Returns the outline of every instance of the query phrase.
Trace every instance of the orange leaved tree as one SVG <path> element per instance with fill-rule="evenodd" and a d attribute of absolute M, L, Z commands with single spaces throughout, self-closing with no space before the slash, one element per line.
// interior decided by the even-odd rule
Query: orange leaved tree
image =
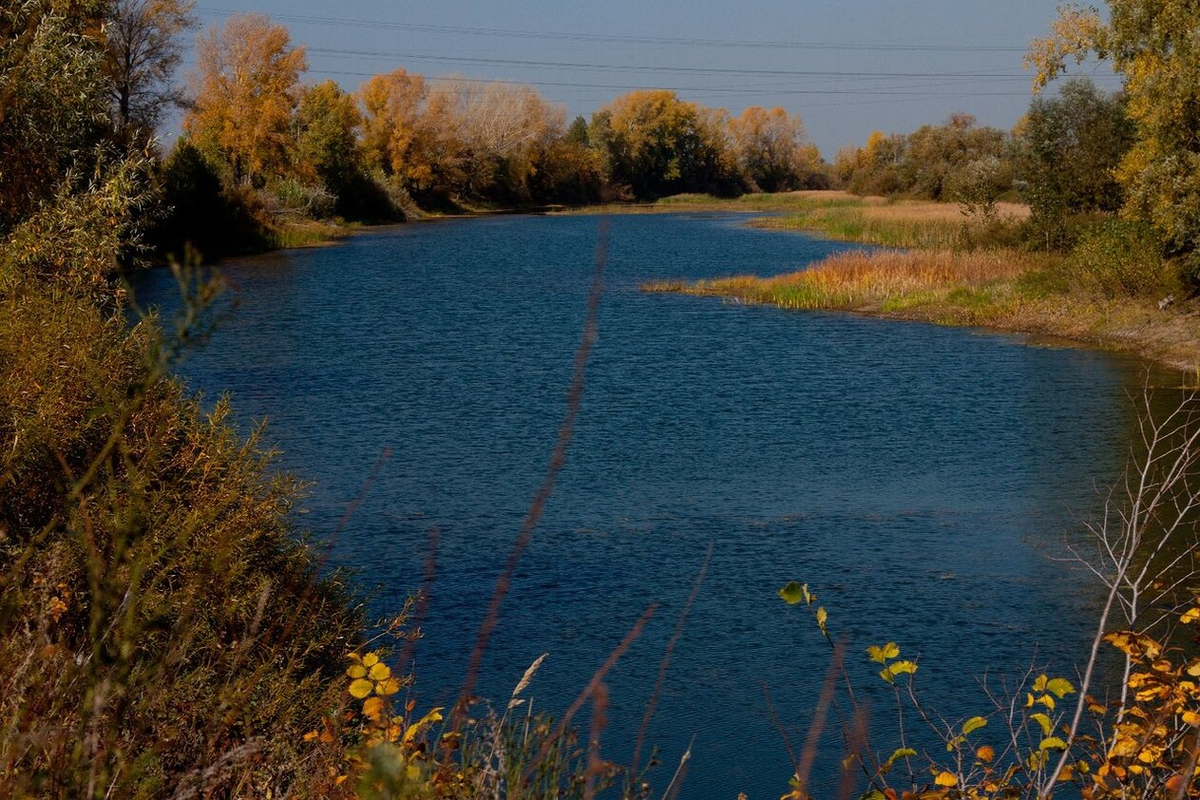
<path fill-rule="evenodd" d="M 198 72 L 194 77 L 194 103 L 184 122 L 184 129 L 202 150 L 229 167 L 233 181 L 261 185 L 270 175 L 282 173 L 288 166 L 294 145 L 289 126 L 300 95 L 299 76 L 307 67 L 304 48 L 292 46 L 287 28 L 273 25 L 265 15 L 234 16 L 224 26 L 212 28 L 200 37 L 197 48 Z"/>

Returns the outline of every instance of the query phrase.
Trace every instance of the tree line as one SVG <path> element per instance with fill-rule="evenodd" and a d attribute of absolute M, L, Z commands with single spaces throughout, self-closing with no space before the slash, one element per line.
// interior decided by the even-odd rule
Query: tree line
<path fill-rule="evenodd" d="M 0 193 L 0 227 L 43 200 L 56 184 L 48 178 L 70 163 L 80 177 L 103 149 L 152 152 L 156 130 L 173 106 L 185 109 L 182 138 L 143 175 L 155 192 L 143 218 L 144 241 L 162 253 L 180 254 L 186 241 L 208 255 L 269 247 L 272 234 L 290 220 L 390 221 L 424 211 L 648 200 L 688 191 L 719 195 L 839 187 L 860 194 L 956 201 L 984 210 L 1001 198 L 1027 202 L 1033 215 L 1025 231 L 1028 244 L 1059 251 L 1070 250 L 1100 217 L 1148 233 L 1193 273 L 1200 234 L 1200 148 L 1195 141 L 1197 88 L 1186 79 L 1196 57 L 1179 27 L 1134 14 L 1141 3 L 1115 3 L 1109 24 L 1087 10 L 1066 9 L 1049 39 L 1036 43 L 1030 57 L 1039 87 L 1062 72 L 1068 59 L 1086 51 L 1112 57 L 1126 89 L 1110 95 L 1083 79 L 1067 80 L 1055 97 L 1035 96 L 1027 113 L 1011 131 L 982 126 L 965 113 L 907 134 L 873 132 L 863 147 L 845 147 L 829 165 L 805 135 L 801 118 L 780 108 L 749 107 L 739 116 L 683 100 L 668 90 L 643 90 L 620 96 L 590 116 L 567 121 L 565 110 L 528 86 L 459 78 L 433 79 L 400 68 L 370 78 L 352 92 L 331 81 L 306 85 L 307 55 L 283 27 L 262 16 L 236 16 L 199 34 L 196 68 L 186 91 L 177 83 L 185 36 L 196 27 L 190 0 L 65 0 L 54 5 L 76 35 L 97 43 L 85 63 L 68 64 L 53 55 L 28 59 L 5 75 L 0 103 L 30 112 L 0 117 L 0 138 L 8 157 Z M 6 50 L 10 58 L 32 44 L 17 36 Z"/>
<path fill-rule="evenodd" d="M 165 239 L 202 235 L 196 220 L 215 219 L 214 230 L 230 231 L 229 216 L 265 220 L 283 214 L 376 221 L 396 219 L 421 210 L 454 210 L 473 207 L 523 207 L 650 199 L 683 192 L 704 192 L 728 197 L 750 191 L 778 191 L 829 186 L 829 174 L 816 147 L 807 140 L 801 118 L 780 108 L 751 107 L 738 117 L 680 99 L 671 91 L 635 91 L 620 97 L 587 119 L 579 116 L 568 124 L 564 107 L 548 102 L 531 86 L 456 78 L 432 80 L 401 68 L 370 78 L 350 93 L 333 81 L 304 85 L 305 49 L 292 43 L 287 29 L 260 15 L 235 16 L 201 34 L 197 48 L 198 65 L 183 126 L 184 135 L 163 167 L 168 204 L 186 211 Z"/>

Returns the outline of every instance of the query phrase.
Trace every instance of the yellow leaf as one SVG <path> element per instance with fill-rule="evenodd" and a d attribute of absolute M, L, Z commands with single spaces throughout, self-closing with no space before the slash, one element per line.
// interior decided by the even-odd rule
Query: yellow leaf
<path fill-rule="evenodd" d="M 1180 621 L 1184 624 L 1190 624 L 1197 621 L 1200 621 L 1200 607 L 1193 607 L 1182 615 Z"/>
<path fill-rule="evenodd" d="M 918 755 L 916 750 L 909 748 L 900 748 L 895 750 L 885 763 L 886 767 L 890 768 L 898 759 L 903 758 L 914 757 Z"/>
<path fill-rule="evenodd" d="M 963 735 L 968 735 L 978 729 L 985 727 L 988 723 L 986 719 L 980 716 L 974 716 L 966 721 L 963 725 L 962 731 Z"/>
<path fill-rule="evenodd" d="M 1182 719 L 1185 724 L 1192 726 L 1200 726 L 1200 713 L 1192 711 L 1185 711 L 1182 715 Z"/>
<path fill-rule="evenodd" d="M 347 676 L 353 679 L 362 678 L 367 674 L 367 670 L 359 664 L 353 664 L 345 670 Z"/>
<path fill-rule="evenodd" d="M 1045 674 L 1041 674 L 1035 681 L 1032 688 L 1034 692 L 1045 692 L 1049 677 Z"/>
<path fill-rule="evenodd" d="M 375 721 L 382 713 L 384 709 L 384 701 L 379 697 L 368 697 L 363 704 L 363 714 Z"/>
<path fill-rule="evenodd" d="M 1046 714 L 1040 713 L 1030 714 L 1030 719 L 1037 722 L 1041 727 L 1044 736 L 1048 736 L 1050 733 L 1053 727 L 1051 720 Z"/>
<path fill-rule="evenodd" d="M 979 761 L 987 763 L 992 761 L 995 756 L 994 749 L 988 745 L 980 746 L 976 751 L 976 756 Z"/>
<path fill-rule="evenodd" d="M 1039 698 L 1037 702 L 1043 705 L 1050 710 L 1054 710 L 1055 706 L 1055 702 L 1052 696 L 1048 695 L 1044 695 Z"/>
<path fill-rule="evenodd" d="M 939 786 L 950 788 L 956 787 L 958 784 L 958 779 L 953 773 L 946 771 L 942 771 L 935 777 L 935 784 Z"/>
<path fill-rule="evenodd" d="M 804 593 L 801 586 L 795 581 L 791 581 L 777 592 L 778 596 L 791 606 L 800 603 L 804 598 Z"/>
<path fill-rule="evenodd" d="M 317 731 L 311 731 L 303 735 L 304 742 L 311 741 L 318 738 L 319 734 Z"/>
<path fill-rule="evenodd" d="M 367 667 L 371 667 L 380 661 L 378 655 L 374 653 L 369 653 L 362 658 L 362 663 Z"/>
<path fill-rule="evenodd" d="M 1151 637 L 1131 631 L 1119 631 L 1105 635 L 1105 640 L 1112 644 L 1123 652 L 1135 658 L 1145 657 L 1151 659 L 1157 658 L 1162 649 L 1161 645 Z"/>
<path fill-rule="evenodd" d="M 433 709 L 419 720 L 408 727 L 404 734 L 403 739 L 405 743 L 411 742 L 418 732 L 425 727 L 442 720 L 442 707 L 438 707 Z"/>
<path fill-rule="evenodd" d="M 349 693 L 354 697 L 360 699 L 367 697 L 372 692 L 373 684 L 369 681 L 361 678 L 355 680 L 350 684 Z"/>
<path fill-rule="evenodd" d="M 1074 693 L 1076 691 L 1074 686 L 1068 680 L 1061 678 L 1055 678 L 1047 682 L 1046 691 L 1050 692 L 1060 699 L 1064 698 L 1066 694 Z"/>
<path fill-rule="evenodd" d="M 373 680 L 380 681 L 391 677 L 391 672 L 389 667 L 380 661 L 371 666 L 368 675 Z"/>
<path fill-rule="evenodd" d="M 348 779 L 348 775 L 343 774 L 338 776 L 335 780 L 335 785 L 339 786 L 343 783 Z"/>
<path fill-rule="evenodd" d="M 376 693 L 381 696 L 390 696 L 399 691 L 400 685 L 398 680 L 394 678 L 388 678 L 376 684 L 375 689 Z"/>
<path fill-rule="evenodd" d="M 827 612 L 824 607 L 818 607 L 816 614 L 816 619 L 818 626 L 824 634 L 826 631 L 826 624 L 828 616 Z"/>
<path fill-rule="evenodd" d="M 803 598 L 801 587 L 796 581 L 791 581 L 777 592 L 778 596 L 790 605 L 798 604 Z"/>
<path fill-rule="evenodd" d="M 1040 742 L 1039 749 L 1043 750 L 1054 749 L 1061 750 L 1066 749 L 1066 742 L 1060 738 L 1056 737 L 1049 737 Z"/>

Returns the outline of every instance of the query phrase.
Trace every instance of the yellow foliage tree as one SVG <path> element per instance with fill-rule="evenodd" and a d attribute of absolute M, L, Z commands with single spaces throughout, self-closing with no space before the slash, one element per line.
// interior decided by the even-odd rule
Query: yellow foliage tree
<path fill-rule="evenodd" d="M 399 68 L 392 72 L 373 77 L 361 86 L 358 95 L 364 111 L 362 142 L 367 164 L 393 178 L 405 189 L 413 192 L 450 191 L 449 187 L 459 182 L 462 156 L 455 102 L 444 92 L 430 92 L 423 77 Z"/>
<path fill-rule="evenodd" d="M 737 177 L 731 170 L 732 155 L 720 112 L 709 112 L 692 103 L 681 100 L 673 92 L 665 90 L 634 91 L 620 97 L 593 118 L 594 142 L 605 148 L 609 172 L 614 182 L 630 186 L 637 197 L 656 197 L 679 192 L 706 191 L 717 193 L 735 193 Z"/>
<path fill-rule="evenodd" d="M 1200 137 L 1200 50 L 1200 6 L 1193 0 L 1108 0 L 1109 20 L 1105 22 L 1097 9 L 1072 5 L 1062 8 L 1049 36 L 1034 42 L 1025 62 L 1036 70 L 1034 85 L 1037 91 L 1066 70 L 1070 59 L 1080 62 L 1091 54 L 1109 60 L 1123 78 L 1129 116 L 1137 125 L 1136 141 L 1116 173 L 1126 192 L 1125 213 L 1150 222 L 1173 252 L 1194 254 L 1200 251 Z"/>
<path fill-rule="evenodd" d="M 288 167 L 294 142 L 290 132 L 292 117 L 301 93 L 299 76 L 308 67 L 303 47 L 292 47 L 287 27 L 273 25 L 265 15 L 233 16 L 224 26 L 212 28 L 199 38 L 197 48 L 198 72 L 194 79 L 194 102 L 184 121 L 184 129 L 200 148 L 229 166 L 234 181 L 261 184 L 270 175 L 283 173 Z"/>
<path fill-rule="evenodd" d="M 789 114 L 781 106 L 769 109 L 755 106 L 746 108 L 740 117 L 731 121 L 730 127 L 740 166 L 752 182 L 763 191 L 771 192 L 801 188 L 805 181 L 805 177 L 812 167 L 812 150 L 806 149 L 804 127 L 800 118 Z"/>

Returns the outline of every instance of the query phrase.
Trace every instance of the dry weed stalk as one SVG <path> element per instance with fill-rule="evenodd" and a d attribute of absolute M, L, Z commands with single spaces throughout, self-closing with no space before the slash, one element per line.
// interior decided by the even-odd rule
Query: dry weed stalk
<path fill-rule="evenodd" d="M 499 618 L 499 611 L 521 558 L 532 539 L 532 534 L 553 491 L 558 474 L 565 463 L 567 448 L 573 436 L 575 424 L 581 407 L 587 363 L 598 334 L 599 305 L 602 294 L 608 241 L 609 221 L 603 217 L 599 222 L 593 279 L 588 298 L 583 334 L 575 356 L 573 377 L 568 391 L 566 412 L 542 483 L 534 497 L 495 588 L 471 654 L 467 673 L 453 713 L 451 728 L 456 731 L 460 729 L 476 683 L 483 656 Z"/>
<path fill-rule="evenodd" d="M 1075 545 L 1067 543 L 1073 554 L 1108 590 L 1097 624 L 1064 748 L 1053 771 L 1038 790 L 1039 798 L 1048 798 L 1071 757 L 1071 748 L 1077 738 L 1105 636 L 1113 630 L 1113 613 L 1120 614 L 1121 627 L 1142 633 L 1163 627 L 1181 606 L 1175 595 L 1200 577 L 1195 560 L 1196 513 L 1200 510 L 1200 422 L 1194 393 L 1188 395 L 1162 419 L 1154 418 L 1153 394 L 1148 385 L 1144 387 L 1138 423 L 1142 452 L 1133 453 L 1123 481 L 1117 484 L 1107 498 L 1102 519 L 1089 527 L 1096 554 L 1081 554 Z M 1128 685 L 1133 659 L 1126 655 L 1117 720 L 1124 715 L 1129 701 Z"/>

